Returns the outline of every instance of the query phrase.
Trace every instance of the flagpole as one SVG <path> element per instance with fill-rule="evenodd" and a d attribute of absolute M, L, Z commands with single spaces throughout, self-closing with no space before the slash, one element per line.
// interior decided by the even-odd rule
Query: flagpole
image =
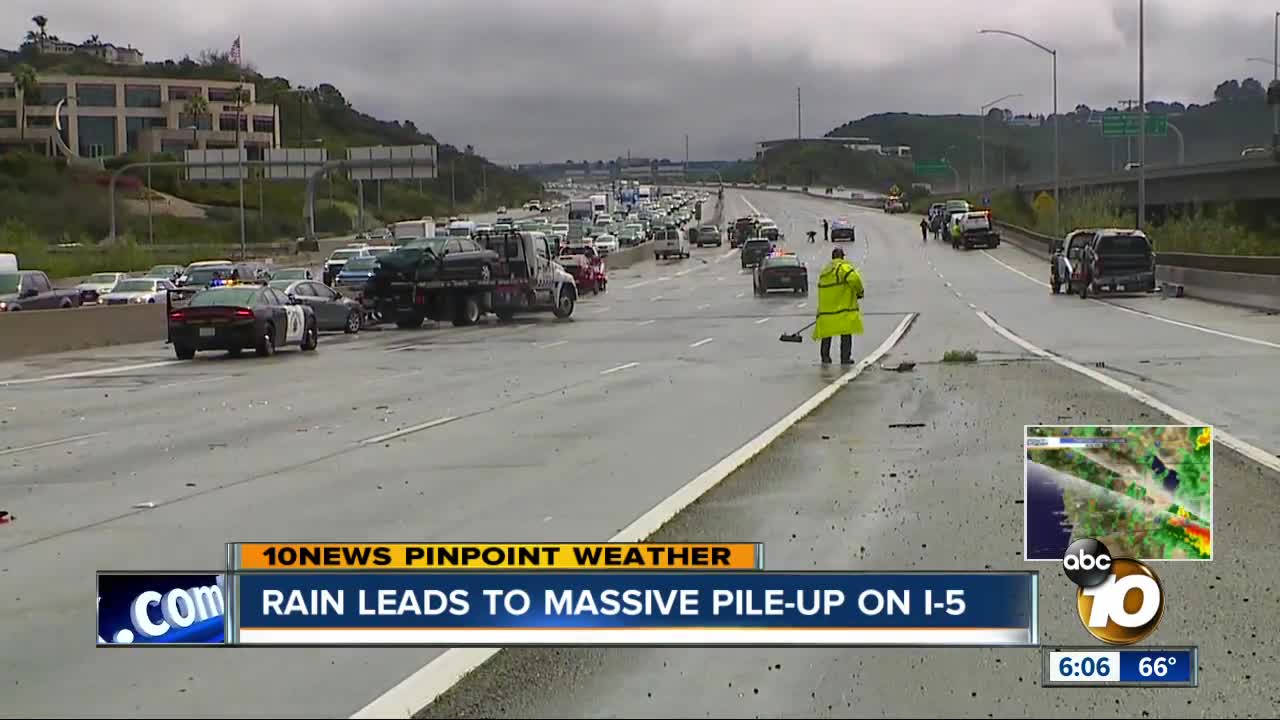
<path fill-rule="evenodd" d="M 237 102 L 236 137 L 238 174 L 240 243 L 241 249 L 241 261 L 247 260 L 247 253 L 244 200 L 244 170 L 243 158 L 244 154 L 243 137 L 241 133 L 245 97 L 241 39 L 238 35 L 236 42 L 236 61 L 239 71 L 239 85 L 236 98 Z"/>

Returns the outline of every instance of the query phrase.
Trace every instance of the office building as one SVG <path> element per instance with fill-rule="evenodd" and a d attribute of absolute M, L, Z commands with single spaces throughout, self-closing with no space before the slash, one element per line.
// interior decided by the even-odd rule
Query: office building
<path fill-rule="evenodd" d="M 234 102 L 239 82 L 189 79 L 41 74 L 38 78 L 39 94 L 24 105 L 10 74 L 0 72 L 0 149 L 17 144 L 32 146 L 51 154 L 58 154 L 53 138 L 57 134 L 54 113 L 59 101 L 66 101 L 61 108 L 62 140 L 76 154 L 89 158 L 109 157 L 130 152 L 165 152 L 179 154 L 190 148 L 235 148 L 237 141 L 236 124 L 250 160 L 263 158 L 263 149 L 280 146 L 279 106 L 258 102 L 252 82 L 243 84 L 249 101 L 240 107 Z M 207 100 L 208 112 L 197 118 L 185 113 L 188 98 L 200 94 Z"/>

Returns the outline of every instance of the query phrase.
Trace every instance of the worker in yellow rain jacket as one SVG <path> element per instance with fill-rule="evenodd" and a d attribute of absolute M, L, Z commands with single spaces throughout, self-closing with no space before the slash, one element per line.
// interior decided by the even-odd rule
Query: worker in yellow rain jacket
<path fill-rule="evenodd" d="M 823 364 L 831 364 L 831 338 L 840 335 L 841 365 L 852 365 L 852 335 L 864 333 L 858 300 L 863 297 L 864 290 L 861 278 L 855 267 L 847 261 L 841 248 L 834 248 L 832 252 L 832 260 L 822 271 L 818 280 L 817 320 L 814 329 L 813 338 L 820 341 L 821 360 Z"/>

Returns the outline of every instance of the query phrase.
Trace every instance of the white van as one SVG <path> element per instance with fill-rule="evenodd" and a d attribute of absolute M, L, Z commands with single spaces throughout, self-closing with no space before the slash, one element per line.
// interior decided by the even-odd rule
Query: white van
<path fill-rule="evenodd" d="M 16 273 L 19 269 L 16 255 L 12 253 L 0 253 L 0 273 Z"/>
<path fill-rule="evenodd" d="M 661 259 L 669 257 L 688 258 L 690 248 L 687 236 L 683 230 L 673 227 L 667 227 L 655 231 L 653 236 L 655 259 Z"/>

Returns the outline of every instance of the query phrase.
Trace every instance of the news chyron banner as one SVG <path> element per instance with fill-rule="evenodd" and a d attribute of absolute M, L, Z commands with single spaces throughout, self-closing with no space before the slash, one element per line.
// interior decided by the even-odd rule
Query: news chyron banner
<path fill-rule="evenodd" d="M 210 573 L 99 573 L 99 646 L 197 645 L 236 646 L 735 646 L 1038 646 L 1037 616 L 1038 575 L 1034 572 L 786 572 L 764 570 L 764 546 L 758 543 L 237 543 L 228 546 L 226 570 Z"/>

